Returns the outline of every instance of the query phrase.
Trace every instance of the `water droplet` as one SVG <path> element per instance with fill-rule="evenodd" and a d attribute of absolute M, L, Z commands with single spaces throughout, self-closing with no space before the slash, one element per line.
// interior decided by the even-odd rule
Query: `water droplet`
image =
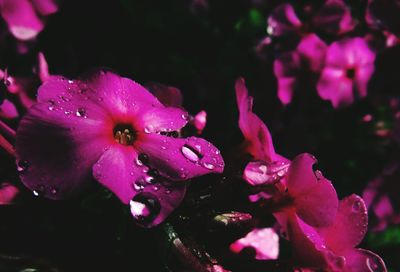
<path fill-rule="evenodd" d="M 139 166 L 142 166 L 148 164 L 149 160 L 149 158 L 147 154 L 143 153 L 142 153 L 140 154 L 139 154 L 136 160 L 136 164 Z"/>
<path fill-rule="evenodd" d="M 58 190 L 54 187 L 53 186 L 50 190 L 51 194 L 55 195 L 56 193 L 57 195 Z"/>
<path fill-rule="evenodd" d="M 49 103 L 48 110 L 53 111 L 55 108 L 55 101 L 53 100 L 49 100 L 48 103 Z"/>
<path fill-rule="evenodd" d="M 145 179 L 146 182 L 150 184 L 152 184 L 154 181 L 154 177 L 150 176 L 146 176 Z"/>
<path fill-rule="evenodd" d="M 59 96 L 63 101 L 68 102 L 72 99 L 69 98 L 64 96 Z"/>
<path fill-rule="evenodd" d="M 160 203 L 154 195 L 150 193 L 138 193 L 130 202 L 130 210 L 133 217 L 137 224 L 144 226 L 150 225 L 160 212 L 161 208 Z"/>
<path fill-rule="evenodd" d="M 185 114 L 182 114 L 182 119 L 187 120 L 189 119 L 189 115 L 187 113 L 183 113 Z"/>
<path fill-rule="evenodd" d="M 72 80 L 68 80 L 69 85 L 70 84 L 73 84 L 75 82 Z"/>
<path fill-rule="evenodd" d="M 29 162 L 25 160 L 19 160 L 17 164 L 17 171 L 20 173 L 22 173 L 26 171 L 29 167 Z"/>
<path fill-rule="evenodd" d="M 360 211 L 362 208 L 362 204 L 360 200 L 358 199 L 356 200 L 355 200 L 352 206 L 352 211 L 356 213 Z"/>
<path fill-rule="evenodd" d="M 161 146 L 162 151 L 163 150 L 166 150 L 168 148 L 165 146 Z"/>
<path fill-rule="evenodd" d="M 144 180 L 139 180 L 135 182 L 134 181 L 133 188 L 134 190 L 138 192 L 142 191 L 144 189 L 145 185 L 143 181 Z"/>
<path fill-rule="evenodd" d="M 39 195 L 39 193 L 35 190 L 31 191 L 33 192 L 34 196 L 38 197 Z"/>
<path fill-rule="evenodd" d="M 323 173 L 319 170 L 317 170 L 314 172 L 317 179 L 318 180 L 322 179 L 323 177 Z"/>
<path fill-rule="evenodd" d="M 84 108 L 79 108 L 76 112 L 76 116 L 79 117 L 87 118 L 86 113 L 86 109 Z"/>
<path fill-rule="evenodd" d="M 197 150 L 194 150 L 192 147 L 185 145 L 183 147 L 182 145 L 181 151 L 184 156 L 184 157 L 193 162 L 195 162 L 199 161 L 199 158 Z"/>
<path fill-rule="evenodd" d="M 151 126 L 147 126 L 144 128 L 144 132 L 148 134 L 152 132 L 153 131 L 153 127 L 150 125 Z"/>
<path fill-rule="evenodd" d="M 64 111 L 64 114 L 67 115 L 71 115 L 72 113 L 72 111 L 71 110 L 68 110 Z"/>
<path fill-rule="evenodd" d="M 161 188 L 159 186 L 155 185 L 154 184 L 153 189 L 155 191 L 157 191 Z"/>
<path fill-rule="evenodd" d="M 203 165 L 202 163 L 203 167 L 207 168 L 206 169 L 212 170 L 216 167 L 212 164 L 208 163 L 203 163 Z"/>

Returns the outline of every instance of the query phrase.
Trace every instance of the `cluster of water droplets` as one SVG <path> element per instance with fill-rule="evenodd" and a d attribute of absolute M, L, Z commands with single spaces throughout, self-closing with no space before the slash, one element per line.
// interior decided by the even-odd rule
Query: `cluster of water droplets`
<path fill-rule="evenodd" d="M 285 161 L 278 161 L 269 163 L 262 161 L 256 161 L 254 162 L 250 162 L 246 167 L 244 172 L 244 176 L 247 181 L 253 185 L 273 184 L 281 180 L 287 173 L 291 162 Z"/>

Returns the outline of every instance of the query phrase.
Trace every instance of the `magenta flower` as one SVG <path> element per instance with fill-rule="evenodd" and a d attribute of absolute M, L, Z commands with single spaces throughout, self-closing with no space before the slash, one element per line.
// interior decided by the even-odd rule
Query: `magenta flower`
<path fill-rule="evenodd" d="M 273 204 L 278 212 L 274 214 L 278 221 L 284 229 L 287 218 L 298 217 L 311 226 L 318 227 L 329 226 L 333 222 L 336 215 L 338 204 L 338 198 L 335 190 L 330 181 L 325 178 L 319 171 L 314 172 L 313 166 L 317 161 L 314 156 L 306 153 L 298 155 L 291 163 L 285 178 L 285 183 L 278 186 L 279 191 L 275 194 L 271 200 Z"/>
<path fill-rule="evenodd" d="M 25 41 L 33 39 L 43 30 L 45 22 L 45 17 L 58 11 L 58 6 L 55 0 L 0 0 L 0 11 L 1 15 L 6 22 L 10 31 L 15 38 Z"/>
<path fill-rule="evenodd" d="M 400 191 L 398 187 L 398 180 L 400 176 L 400 164 L 396 162 L 387 166 L 384 170 L 382 174 L 370 181 L 364 190 L 362 195 L 367 207 L 373 215 L 372 226 L 372 230 L 377 231 L 383 231 L 390 225 L 400 224 L 400 214 L 397 209 L 400 205 L 398 198 Z"/>
<path fill-rule="evenodd" d="M 13 185 L 7 182 L 5 182 L 0 184 L 0 205 L 7 205 L 12 204 L 14 200 L 18 194 L 19 193 L 19 189 Z"/>
<path fill-rule="evenodd" d="M 327 49 L 325 65 L 322 71 L 317 87 L 318 92 L 321 98 L 325 100 L 330 100 L 332 104 L 335 108 L 353 103 L 355 97 L 365 97 L 367 94 L 367 85 L 374 71 L 374 66 L 375 54 L 368 46 L 365 40 L 361 38 L 351 38 L 332 43 Z"/>
<path fill-rule="evenodd" d="M 363 200 L 358 195 L 352 195 L 341 200 L 338 209 L 334 222 L 329 226 L 322 228 L 313 228 L 297 217 L 290 217 L 288 220 L 288 238 L 292 242 L 296 256 L 301 266 L 314 269 L 325 269 L 328 271 L 350 272 L 367 271 L 387 271 L 383 260 L 373 252 L 355 247 L 361 242 L 367 231 L 368 219 L 367 210 Z"/>
<path fill-rule="evenodd" d="M 297 83 L 304 69 L 304 64 L 306 64 L 308 69 L 309 70 L 315 73 L 319 73 L 324 65 L 326 50 L 327 46 L 316 34 L 312 33 L 303 37 L 295 50 L 283 53 L 283 54 L 274 60 L 274 73 L 277 79 L 278 91 L 278 99 L 285 105 L 291 103 Z"/>
<path fill-rule="evenodd" d="M 169 137 L 169 133 L 181 129 L 188 121 L 188 115 L 183 109 L 163 106 L 155 97 L 139 84 L 110 72 L 101 71 L 81 80 L 68 80 L 62 77 L 52 77 L 39 88 L 37 102 L 22 120 L 17 132 L 16 147 L 19 167 L 22 182 L 35 193 L 53 199 L 58 199 L 74 195 L 83 189 L 92 176 L 99 182 L 114 193 L 125 204 L 130 203 L 131 211 L 138 223 L 147 226 L 157 225 L 165 219 L 181 201 L 185 192 L 185 180 L 209 173 L 219 173 L 223 171 L 224 163 L 219 151 L 210 143 L 200 138 L 190 137 L 185 139 Z"/>
<path fill-rule="evenodd" d="M 237 240 L 230 245 L 230 250 L 235 253 L 239 253 L 245 248 L 253 248 L 255 252 L 255 259 L 260 260 L 277 260 L 279 253 L 279 237 L 273 228 L 264 228 L 260 229 L 254 229 L 250 232 L 244 237 Z"/>
<path fill-rule="evenodd" d="M 276 36 L 280 36 L 293 34 L 302 36 L 312 32 L 318 29 L 322 30 L 328 33 L 336 34 L 340 34 L 348 32 L 354 28 L 354 24 L 349 7 L 345 3 L 343 0 L 327 0 L 319 10 L 311 11 L 311 15 L 306 22 L 302 22 L 297 15 L 293 6 L 288 3 L 281 4 L 274 9 L 268 19 L 268 24 L 267 31 L 269 35 Z"/>

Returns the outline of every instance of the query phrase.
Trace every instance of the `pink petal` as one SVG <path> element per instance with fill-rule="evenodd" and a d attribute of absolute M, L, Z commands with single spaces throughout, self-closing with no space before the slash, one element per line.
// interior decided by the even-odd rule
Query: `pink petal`
<path fill-rule="evenodd" d="M 286 105 L 291 103 L 293 96 L 296 83 L 296 78 L 290 78 L 292 77 L 287 78 L 283 77 L 279 77 L 278 79 L 277 77 L 278 85 L 278 97 L 282 104 Z"/>
<path fill-rule="evenodd" d="M 7 119 L 14 119 L 19 117 L 18 111 L 17 110 L 15 106 L 10 100 L 6 99 L 0 104 L 0 117 Z"/>
<path fill-rule="evenodd" d="M 293 7 L 291 4 L 284 3 L 276 7 L 272 12 L 268 19 L 268 24 L 267 31 L 269 35 L 277 36 L 281 36 L 298 30 L 302 24 L 297 16 Z"/>
<path fill-rule="evenodd" d="M 230 249 L 235 253 L 240 253 L 244 248 L 249 247 L 254 248 L 256 253 L 255 259 L 260 260 L 277 260 L 279 253 L 279 237 L 273 228 L 263 228 L 261 229 L 254 229 L 250 232 L 244 237 L 236 241 L 230 245 Z"/>
<path fill-rule="evenodd" d="M 343 0 L 327 0 L 322 7 L 313 18 L 313 22 L 316 27 L 330 33 L 339 34 L 345 33 L 351 31 L 354 27 L 354 23 L 351 16 L 351 12 L 349 8 Z"/>
<path fill-rule="evenodd" d="M 122 202 L 130 205 L 131 212 L 137 224 L 147 227 L 155 226 L 163 221 L 181 202 L 184 196 L 186 188 L 184 185 L 176 186 L 166 186 L 158 182 L 157 179 L 149 175 L 148 167 L 142 163 L 138 163 L 138 156 L 133 147 L 116 145 L 104 152 L 100 159 L 93 165 L 93 176 L 103 185 L 117 195 Z"/>
<path fill-rule="evenodd" d="M 75 112 L 80 108 L 84 109 L 85 100 L 90 104 L 98 105 L 102 110 L 107 111 L 109 116 L 117 123 L 130 123 L 138 132 L 147 133 L 165 131 L 165 132 L 178 130 L 188 122 L 188 114 L 181 109 L 172 107 L 164 107 L 154 96 L 141 86 L 127 78 L 123 78 L 110 72 L 99 72 L 94 74 L 88 79 L 89 83 L 77 80 L 68 80 L 62 77 L 53 76 L 39 88 L 38 95 L 38 101 L 54 101 L 64 108 L 71 103 L 75 108 L 68 109 Z M 79 101 L 80 107 L 77 108 L 74 101 Z"/>
<path fill-rule="evenodd" d="M 393 216 L 394 212 L 394 210 L 390 200 L 389 196 L 385 194 L 382 194 L 376 201 L 375 199 L 376 202 L 373 207 L 373 210 L 378 219 L 383 219 L 383 220 L 392 216 Z"/>
<path fill-rule="evenodd" d="M 74 100 L 67 97 L 45 100 L 43 96 L 38 103 L 31 107 L 28 113 L 19 124 L 16 141 L 17 163 L 22 182 L 29 188 L 39 194 L 52 199 L 60 199 L 77 193 L 82 190 L 91 178 L 91 168 L 107 147 L 114 143 L 112 123 L 106 112 L 95 104 L 85 100 Z M 57 87 L 54 81 L 48 81 L 47 88 L 52 84 Z"/>
<path fill-rule="evenodd" d="M 46 81 L 50 78 L 50 75 L 47 62 L 43 53 L 41 52 L 39 52 L 38 57 L 39 76 L 39 77 L 42 83 Z"/>
<path fill-rule="evenodd" d="M 341 200 L 339 206 L 334 223 L 328 227 L 320 230 L 321 235 L 325 238 L 326 243 L 329 248 L 335 252 L 340 252 L 346 249 L 353 248 L 361 242 L 367 231 L 368 220 L 367 209 L 364 202 L 361 197 L 354 194 Z"/>
<path fill-rule="evenodd" d="M 354 99 L 353 94 L 353 81 L 344 76 L 345 71 L 334 68 L 324 68 L 317 84 L 318 93 L 321 98 L 325 100 L 330 100 L 333 106 L 333 107 L 337 108 L 343 106 L 348 105 L 352 103 Z"/>
<path fill-rule="evenodd" d="M 367 89 L 368 83 L 374 71 L 374 67 L 373 63 L 368 65 L 364 65 L 363 67 L 358 68 L 356 72 L 356 76 L 354 82 L 357 90 L 360 97 L 365 97 L 367 94 Z"/>
<path fill-rule="evenodd" d="M 3 183 L 1 184 L 0 185 L 0 205 L 7 205 L 12 203 L 19 192 L 19 189 L 13 185 L 8 183 Z"/>
<path fill-rule="evenodd" d="M 202 110 L 194 116 L 193 121 L 190 122 L 194 125 L 194 126 L 196 129 L 198 134 L 201 134 L 205 127 L 207 122 L 207 115 L 206 111 Z"/>
<path fill-rule="evenodd" d="M 56 0 L 31 0 L 36 10 L 42 15 L 49 15 L 54 13 L 58 11 L 58 6 Z"/>
<path fill-rule="evenodd" d="M 327 46 L 316 34 L 312 33 L 302 38 L 296 49 L 298 53 L 299 52 L 302 57 L 306 59 L 309 64 L 310 68 L 313 72 L 319 72 L 322 68 L 324 64 Z"/>
<path fill-rule="evenodd" d="M 305 267 L 310 268 L 320 269 L 326 267 L 325 255 L 328 251 L 323 240 L 316 231 L 315 229 L 308 225 L 295 215 L 289 215 L 287 223 L 287 233 L 289 240 L 292 244 L 293 249 L 294 253 L 294 258 L 298 259 L 299 264 Z"/>
<path fill-rule="evenodd" d="M 274 62 L 274 73 L 277 78 L 288 77 L 295 77 L 298 75 L 301 68 L 301 60 L 300 55 L 295 51 L 291 51 L 293 52 L 289 52 L 281 54 Z"/>
<path fill-rule="evenodd" d="M 287 186 L 289 195 L 294 199 L 294 206 L 299 217 L 308 224 L 316 227 L 329 226 L 334 221 L 338 207 L 338 200 L 336 192 L 330 181 L 326 179 L 320 173 L 314 173 L 312 167 L 316 162 L 316 158 L 309 154 L 300 154 L 292 162 L 289 168 L 287 176 Z"/>
<path fill-rule="evenodd" d="M 375 272 L 386 272 L 387 270 L 384 262 L 381 257 L 374 253 L 370 251 L 363 249 L 355 249 L 347 251 L 345 255 L 346 261 L 346 268 L 349 269 L 345 271 L 358 272 L 372 271 Z"/>
<path fill-rule="evenodd" d="M 186 180 L 198 176 L 210 173 L 221 173 L 224 167 L 224 163 L 219 150 L 210 143 L 203 139 L 194 137 L 184 138 L 174 138 L 156 134 L 147 134 L 139 138 L 136 144 L 136 147 L 139 152 L 145 154 L 149 157 L 149 165 L 158 171 L 160 175 L 173 180 Z"/>
<path fill-rule="evenodd" d="M 17 39 L 24 40 L 28 40 L 32 39 L 43 29 L 44 25 L 40 18 L 38 17 L 34 8 L 32 4 L 29 0 L 0 0 L 0 8 L 1 14 L 4 19 L 8 25 L 10 31 Z"/>
<path fill-rule="evenodd" d="M 252 105 L 253 97 L 248 96 L 248 92 L 243 79 L 241 78 L 237 80 L 235 85 L 237 102 L 239 110 L 239 126 L 245 138 L 247 151 L 256 159 L 263 160 L 267 162 L 271 162 L 275 160 L 276 154 L 272 142 L 272 138 L 270 133 L 268 129 L 262 121 L 252 111 Z"/>
<path fill-rule="evenodd" d="M 369 64 L 373 64 L 375 58 L 375 54 L 369 47 L 367 43 L 364 39 L 359 37 L 344 39 L 333 43 L 328 47 L 326 61 L 326 65 L 339 68 L 344 69 L 355 67 L 358 68 Z"/>
<path fill-rule="evenodd" d="M 168 106 L 178 107 L 182 107 L 183 99 L 181 92 L 178 88 L 173 87 L 162 84 L 161 84 L 153 82 L 146 84 L 146 88 L 151 91 L 151 92 L 163 105 Z"/>

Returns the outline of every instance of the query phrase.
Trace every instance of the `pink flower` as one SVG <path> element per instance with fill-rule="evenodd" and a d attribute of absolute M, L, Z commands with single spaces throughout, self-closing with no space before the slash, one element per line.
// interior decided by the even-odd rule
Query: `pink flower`
<path fill-rule="evenodd" d="M 15 198 L 18 194 L 19 193 L 19 189 L 10 183 L 5 182 L 0 184 L 0 205 L 5 205 L 12 204 Z"/>
<path fill-rule="evenodd" d="M 264 228 L 260 229 L 255 229 L 248 233 L 245 237 L 241 238 L 230 245 L 230 250 L 235 253 L 239 253 L 245 248 L 249 247 L 255 249 L 255 259 L 260 260 L 274 260 L 278 258 L 279 252 L 279 237 L 275 230 L 271 228 Z"/>
<path fill-rule="evenodd" d="M 0 11 L 1 15 L 6 22 L 10 31 L 15 38 L 25 41 L 33 39 L 43 30 L 45 22 L 45 17 L 58 11 L 58 6 L 54 0 L 0 0 Z"/>
<path fill-rule="evenodd" d="M 283 54 L 274 60 L 274 73 L 277 79 L 278 84 L 278 97 L 284 106 L 291 103 L 296 87 L 298 81 L 304 69 L 304 64 L 307 64 L 307 69 L 315 73 L 319 73 L 324 65 L 326 50 L 327 46 L 316 34 L 312 33 L 303 37 L 295 50 L 293 51 L 283 53 Z"/>
<path fill-rule="evenodd" d="M 219 151 L 210 143 L 200 138 L 193 137 L 185 138 L 175 138 L 164 135 L 182 128 L 188 121 L 188 114 L 179 108 L 165 106 L 143 87 L 137 83 L 110 72 L 100 71 L 84 79 L 78 80 L 68 80 L 62 77 L 52 77 L 39 88 L 38 95 L 38 103 L 31 107 L 27 115 L 23 118 L 17 131 L 16 148 L 22 182 L 35 193 L 53 199 L 58 199 L 73 195 L 82 190 L 92 177 L 113 192 L 125 204 L 129 203 L 132 214 L 138 223 L 147 226 L 158 225 L 180 204 L 185 192 L 185 180 L 209 173 L 219 173 L 223 171 L 224 163 Z"/>
<path fill-rule="evenodd" d="M 363 192 L 363 197 L 367 207 L 373 215 L 372 222 L 373 231 L 382 231 L 392 224 L 400 224 L 400 214 L 397 209 L 400 205 L 398 198 L 400 191 L 397 183 L 400 176 L 400 164 L 396 162 L 389 165 L 384 169 L 383 173 L 369 182 Z"/>
<path fill-rule="evenodd" d="M 334 222 L 329 226 L 321 228 L 314 228 L 310 226 L 298 217 L 290 217 L 287 222 L 288 228 L 288 237 L 294 248 L 296 258 L 303 267 L 315 269 L 325 269 L 329 271 L 347 272 L 370 271 L 387 271 L 383 260 L 373 252 L 355 247 L 361 242 L 367 231 L 368 220 L 367 215 L 367 210 L 363 200 L 358 195 L 352 195 L 341 200 L 338 209 Z"/>
<path fill-rule="evenodd" d="M 353 103 L 355 96 L 364 97 L 367 95 L 367 85 L 374 71 L 374 66 L 375 54 L 368 46 L 365 40 L 361 38 L 351 38 L 332 43 L 327 49 L 325 65 L 322 71 L 317 87 L 318 92 L 321 98 L 325 100 L 330 100 L 332 104 L 335 108 Z"/>
<path fill-rule="evenodd" d="M 306 22 L 302 22 L 297 15 L 293 6 L 288 3 L 281 4 L 274 9 L 268 19 L 268 24 L 267 31 L 269 35 L 275 36 L 279 36 L 293 34 L 299 35 L 301 36 L 312 32 L 316 29 L 322 30 L 328 33 L 339 34 L 345 33 L 351 31 L 355 25 L 351 16 L 350 10 L 343 0 L 327 0 L 320 9 L 310 12 L 312 16 Z"/>

